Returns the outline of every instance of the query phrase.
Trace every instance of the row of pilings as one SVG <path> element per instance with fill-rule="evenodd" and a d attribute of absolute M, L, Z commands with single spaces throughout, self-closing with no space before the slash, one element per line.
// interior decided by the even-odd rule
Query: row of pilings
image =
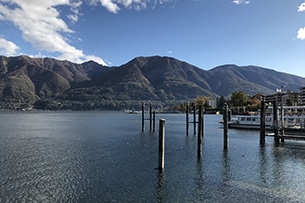
<path fill-rule="evenodd" d="M 142 102 L 142 107 L 141 111 L 142 115 L 142 132 L 146 131 L 145 130 L 145 120 L 148 120 L 149 122 L 149 131 L 151 132 L 155 132 L 156 128 L 155 124 L 156 118 L 156 113 L 155 109 L 153 112 L 152 108 L 152 104 L 150 102 L 149 107 L 149 118 L 145 118 L 145 104 L 146 103 Z"/>
<path fill-rule="evenodd" d="M 197 156 L 200 160 L 202 156 L 202 142 L 204 135 L 204 110 L 202 105 L 197 106 L 193 104 L 190 112 L 190 105 L 188 101 L 185 109 L 186 117 L 186 136 L 189 136 L 189 129 L 191 124 L 193 127 L 193 134 L 196 135 L 197 133 Z M 165 143 L 164 145 L 165 139 L 165 119 L 159 119 L 159 135 L 158 158 L 158 167 L 159 171 L 164 171 L 164 151 Z M 150 132 L 155 132 L 155 119 L 156 111 L 152 111 L 152 103 L 149 104 L 149 116 L 147 119 L 145 116 L 145 104 L 143 101 L 142 106 L 142 132 L 146 131 L 145 130 L 145 121 L 149 120 Z M 226 103 L 224 106 L 223 121 L 224 119 L 224 149 L 227 150 L 228 148 L 228 123 L 231 117 L 230 111 Z M 192 114 L 192 120 L 190 120 L 190 114 Z"/>
<path fill-rule="evenodd" d="M 284 129 L 279 127 L 279 123 L 278 104 L 277 98 L 273 98 L 275 99 L 272 101 L 273 107 L 273 119 L 274 123 L 273 125 L 274 139 L 275 143 L 279 144 L 280 138 L 279 133 L 281 130 L 282 135 L 281 137 L 282 142 L 284 142 L 283 133 L 284 133 Z M 259 143 L 262 145 L 266 144 L 265 143 L 266 131 L 266 127 L 265 123 L 266 119 L 266 102 L 264 97 L 262 95 L 261 99 L 260 116 L 260 138 Z M 224 134 L 224 149 L 228 149 L 228 123 L 230 122 L 231 118 L 230 111 L 228 106 L 225 102 L 223 109 L 223 114 Z"/>
<path fill-rule="evenodd" d="M 186 112 L 186 136 L 189 136 L 190 126 L 191 124 L 193 127 L 193 132 L 195 136 L 197 133 L 197 155 L 199 160 L 202 156 L 202 142 L 204 135 L 204 110 L 201 104 L 198 108 L 194 103 L 190 109 L 189 101 L 186 105 L 185 114 Z M 158 152 L 159 156 L 158 163 L 158 168 L 160 171 L 164 171 L 164 166 L 165 128 L 165 119 L 159 119 L 159 143 Z M 231 119 L 231 112 L 227 104 L 225 102 L 223 109 L 223 144 L 224 150 L 228 150 L 228 125 Z M 146 131 L 145 130 L 145 121 L 149 120 L 149 128 L 150 132 L 155 132 L 155 127 L 156 111 L 152 111 L 152 103 L 149 104 L 149 118 L 145 118 L 145 104 L 143 101 L 142 106 L 142 132 Z M 266 130 L 265 121 L 266 111 L 265 98 L 263 97 L 261 98 L 260 121 L 260 144 L 265 144 Z M 284 130 L 279 128 L 278 113 L 278 102 L 276 97 L 273 102 L 274 136 L 275 143 L 279 143 L 280 139 L 279 132 L 284 133 Z M 283 135 L 281 140 L 284 141 Z M 190 114 L 194 114 L 191 117 Z M 192 120 L 189 118 L 192 117 Z"/>
<path fill-rule="evenodd" d="M 199 106 L 197 110 L 196 105 L 194 104 L 192 105 L 193 121 L 190 121 L 189 115 L 190 113 L 190 106 L 189 101 L 186 105 L 186 136 L 189 136 L 189 128 L 190 124 L 193 124 L 193 131 L 195 136 L 197 131 L 197 154 L 198 158 L 201 158 L 202 154 L 202 140 L 204 136 L 204 111 L 202 105 L 199 105 Z M 198 119 L 196 119 L 197 111 L 198 110 L 198 115 Z"/>
<path fill-rule="evenodd" d="M 281 125 L 280 127 L 279 116 L 279 112 L 278 97 L 276 96 L 275 95 L 273 99 L 268 101 L 268 102 L 272 103 L 273 109 L 273 124 L 274 142 L 277 144 L 279 144 L 281 139 L 281 142 L 284 142 L 284 127 Z M 266 127 L 265 123 L 266 119 L 266 101 L 264 96 L 262 96 L 261 99 L 260 118 L 260 144 L 265 144 L 266 131 Z M 284 115 L 283 109 L 283 105 L 281 101 L 281 109 L 280 107 L 282 120 Z"/>
<path fill-rule="evenodd" d="M 160 119 L 159 122 L 159 133 L 158 152 L 158 167 L 157 169 L 161 172 L 163 172 L 164 168 L 164 157 L 165 139 L 165 119 Z M 142 102 L 142 108 L 141 112 L 142 116 L 142 134 L 145 130 L 145 121 L 149 120 L 149 131 L 154 133 L 156 129 L 156 111 L 152 109 L 152 105 L 150 102 L 149 107 L 149 116 L 147 119 L 145 116 L 145 104 L 146 103 Z"/>
<path fill-rule="evenodd" d="M 204 111 L 202 106 L 200 105 L 197 110 L 196 105 L 193 105 L 192 110 L 193 108 L 192 114 L 193 112 L 193 121 L 190 121 L 189 118 L 190 108 L 189 103 L 187 103 L 186 112 L 186 116 L 187 136 L 189 136 L 189 126 L 191 122 L 193 125 L 193 131 L 195 136 L 197 132 L 197 153 L 198 159 L 201 159 L 202 155 L 202 142 L 204 135 Z M 158 161 L 158 169 L 161 173 L 164 169 L 164 159 L 165 137 L 165 119 L 160 119 L 159 122 L 159 128 Z M 145 116 L 145 104 L 143 101 L 142 106 L 142 132 L 146 131 L 145 130 L 145 121 L 149 121 L 149 131 L 151 132 L 155 132 L 155 127 L 156 111 L 152 110 L 152 105 L 150 102 L 149 107 L 149 116 L 147 119 Z M 198 119 L 197 120 L 196 115 L 198 115 Z"/>

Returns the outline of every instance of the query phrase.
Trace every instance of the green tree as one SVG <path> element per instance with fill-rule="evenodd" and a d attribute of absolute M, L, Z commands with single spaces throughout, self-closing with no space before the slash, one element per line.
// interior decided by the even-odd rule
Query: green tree
<path fill-rule="evenodd" d="M 197 96 L 195 100 L 196 106 L 198 106 L 202 105 L 203 107 L 207 107 L 208 103 L 206 102 L 212 99 L 211 98 L 207 96 Z"/>
<path fill-rule="evenodd" d="M 244 106 L 248 104 L 249 99 L 247 95 L 242 91 L 235 91 L 234 93 L 233 91 L 231 98 L 231 102 L 234 107 Z"/>

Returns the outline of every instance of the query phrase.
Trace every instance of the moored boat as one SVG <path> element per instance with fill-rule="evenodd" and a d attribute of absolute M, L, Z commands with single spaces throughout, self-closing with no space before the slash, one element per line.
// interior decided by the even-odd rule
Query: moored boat
<path fill-rule="evenodd" d="M 238 115 L 234 117 L 228 122 L 228 126 L 229 128 L 248 129 L 260 129 L 260 116 L 256 115 Z M 267 130 L 270 129 L 270 130 L 273 129 L 273 118 L 272 120 L 270 116 L 266 117 L 265 126 Z"/>

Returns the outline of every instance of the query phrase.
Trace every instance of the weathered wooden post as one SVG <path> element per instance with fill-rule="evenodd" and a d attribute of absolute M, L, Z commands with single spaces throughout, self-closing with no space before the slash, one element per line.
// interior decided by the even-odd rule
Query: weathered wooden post
<path fill-rule="evenodd" d="M 189 102 L 187 102 L 186 107 L 186 134 L 188 137 L 189 133 Z"/>
<path fill-rule="evenodd" d="M 284 113 L 283 102 L 283 97 L 281 94 L 281 111 L 280 109 L 281 117 L 281 121 L 280 130 L 281 138 L 281 142 L 284 142 L 284 133 L 285 135 L 284 128 L 284 115 L 285 111 Z"/>
<path fill-rule="evenodd" d="M 153 111 L 153 132 L 155 132 L 156 128 L 155 122 L 156 118 L 156 111 Z"/>
<path fill-rule="evenodd" d="M 145 107 L 144 109 L 145 104 L 146 103 L 142 102 L 142 132 L 144 132 L 145 128 L 145 120 L 144 122 L 145 118 Z"/>
<path fill-rule="evenodd" d="M 196 135 L 196 103 L 194 103 L 193 108 L 193 127 L 194 135 Z"/>
<path fill-rule="evenodd" d="M 202 121 L 201 125 L 202 131 L 202 137 L 204 137 L 204 110 L 205 110 L 203 107 L 202 112 Z"/>
<path fill-rule="evenodd" d="M 197 152 L 198 158 L 201 158 L 202 154 L 202 142 L 203 134 L 202 130 L 203 130 L 202 126 L 203 122 L 202 115 L 202 107 L 200 104 L 199 108 L 198 119 L 198 132 L 197 141 L 198 139 L 197 143 L 198 147 L 197 145 Z"/>
<path fill-rule="evenodd" d="M 150 128 L 150 132 L 152 132 L 152 119 L 153 121 L 152 114 L 152 105 L 150 102 L 149 110 L 149 114 Z"/>
<path fill-rule="evenodd" d="M 228 106 L 226 102 L 224 105 L 223 119 L 224 121 L 224 149 L 227 150 L 228 148 Z"/>
<path fill-rule="evenodd" d="M 232 116 L 232 112 L 231 109 L 228 109 L 228 121 L 231 121 Z"/>
<path fill-rule="evenodd" d="M 165 119 L 160 119 L 159 124 L 159 146 L 158 155 L 159 155 L 158 162 L 158 169 L 159 171 L 163 171 L 164 169 L 164 149 L 165 143 L 164 145 L 165 139 Z"/>
<path fill-rule="evenodd" d="M 277 143 L 278 145 L 279 141 L 279 128 L 278 113 L 278 98 L 276 95 L 273 103 L 273 110 L 274 126 L 274 139 L 275 143 Z"/>
<path fill-rule="evenodd" d="M 260 122 L 260 144 L 265 144 L 265 115 L 266 111 L 265 106 L 265 99 L 263 95 L 261 98 L 261 107 Z"/>

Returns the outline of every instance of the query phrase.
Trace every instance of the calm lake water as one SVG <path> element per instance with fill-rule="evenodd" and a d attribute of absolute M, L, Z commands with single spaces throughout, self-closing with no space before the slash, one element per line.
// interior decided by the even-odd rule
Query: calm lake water
<path fill-rule="evenodd" d="M 165 151 L 165 171 L 161 174 L 155 169 L 158 164 L 158 133 L 141 132 L 141 115 L 127 114 L 120 112 L 0 112 L 0 202 L 180 202 L 305 202 L 305 142 L 299 141 L 287 141 L 278 145 L 274 145 L 273 138 L 267 137 L 265 147 L 259 146 L 259 131 L 249 131 L 229 130 L 229 144 L 227 152 L 223 150 L 223 130 L 218 123 L 220 117 L 215 115 L 205 115 L 205 124 L 202 159 L 198 160 L 197 155 L 197 138 L 190 127 L 190 136 L 185 136 L 185 114 L 157 114 L 157 119 L 166 118 Z"/>

